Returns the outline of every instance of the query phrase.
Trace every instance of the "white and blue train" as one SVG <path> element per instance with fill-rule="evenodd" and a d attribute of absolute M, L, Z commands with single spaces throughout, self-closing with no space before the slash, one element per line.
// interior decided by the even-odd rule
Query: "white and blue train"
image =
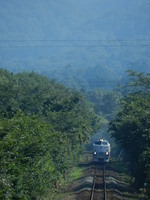
<path fill-rule="evenodd" d="M 101 139 L 93 143 L 93 161 L 96 162 L 109 162 L 110 154 L 110 145 L 108 141 L 103 139 Z"/>

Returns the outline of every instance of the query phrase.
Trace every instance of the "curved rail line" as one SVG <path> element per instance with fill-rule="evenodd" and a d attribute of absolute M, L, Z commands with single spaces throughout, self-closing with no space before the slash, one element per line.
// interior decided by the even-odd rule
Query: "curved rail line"
<path fill-rule="evenodd" d="M 93 184 L 91 192 L 90 200 L 94 200 L 94 195 L 96 182 L 96 178 L 98 169 L 98 165 L 95 166 L 95 171 L 93 180 Z M 104 194 L 103 192 L 104 200 L 107 200 L 106 192 L 106 188 L 105 173 L 105 165 L 103 165 L 103 186 L 104 192 L 103 190 Z"/>

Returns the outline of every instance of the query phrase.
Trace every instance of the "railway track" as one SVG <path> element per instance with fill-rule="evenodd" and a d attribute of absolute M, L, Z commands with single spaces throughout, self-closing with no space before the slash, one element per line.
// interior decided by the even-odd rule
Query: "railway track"
<path fill-rule="evenodd" d="M 98 199 L 102 199 L 105 200 L 107 199 L 106 192 L 106 188 L 105 173 L 105 164 L 101 165 L 96 165 L 95 167 L 95 171 L 93 180 L 93 184 L 91 192 L 90 200 L 97 200 L 98 198 L 98 196 L 100 196 L 102 197 Z"/>
<path fill-rule="evenodd" d="M 71 186 L 70 187 L 70 182 L 65 191 L 66 196 L 62 197 L 61 200 L 80 200 L 78 199 L 87 200 L 120 200 L 138 200 L 142 199 L 140 194 L 136 194 L 134 193 L 134 189 L 131 180 L 132 182 L 132 177 L 129 176 L 128 173 L 122 172 L 123 167 L 125 166 L 125 162 L 118 162 L 109 160 L 111 161 L 109 162 L 104 165 L 96 163 L 96 166 L 92 159 L 92 155 L 88 153 L 88 157 L 86 154 L 86 159 L 84 159 L 88 162 L 84 162 L 80 164 L 81 169 L 84 169 L 81 177 L 72 182 Z M 71 194 L 68 196 L 66 195 Z M 61 198 L 56 198 L 59 199 Z"/>

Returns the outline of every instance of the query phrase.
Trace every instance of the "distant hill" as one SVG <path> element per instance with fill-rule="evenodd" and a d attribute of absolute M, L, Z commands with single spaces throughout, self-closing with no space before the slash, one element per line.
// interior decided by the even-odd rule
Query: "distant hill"
<path fill-rule="evenodd" d="M 146 0 L 125 0 L 127 1 L 119 0 L 81 0 L 72 1 L 68 0 L 35 0 L 29 1 L 7 0 L 5 1 L 0 1 L 0 67 L 6 68 L 14 72 L 23 71 L 35 71 L 39 73 L 46 74 L 48 77 L 55 78 L 69 86 L 90 87 L 104 86 L 104 84 L 98 84 L 98 82 L 115 81 L 123 80 L 125 69 L 135 69 L 139 71 L 150 71 L 150 3 Z M 91 85 L 91 81 L 94 82 L 94 86 Z"/>

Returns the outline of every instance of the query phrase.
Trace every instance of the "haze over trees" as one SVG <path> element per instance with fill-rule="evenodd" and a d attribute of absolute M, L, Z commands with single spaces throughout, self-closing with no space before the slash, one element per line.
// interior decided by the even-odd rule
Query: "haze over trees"
<path fill-rule="evenodd" d="M 14 0 L 10 1 L 0 1 L 0 23 L 1 27 L 0 32 L 0 66 L 14 72 L 30 71 L 34 71 L 58 80 L 68 86 L 71 87 L 92 89 L 100 87 L 108 89 L 114 87 L 106 83 L 113 81 L 114 85 L 120 82 L 124 81 L 125 71 L 131 69 L 148 72 L 150 69 L 150 28 L 149 24 L 150 18 L 150 5 L 147 0 L 128 0 L 124 1 L 116 0 L 111 1 L 107 0 L 82 0 L 70 1 L 70 0 L 42 1 L 38 0 L 29 2 Z"/>
<path fill-rule="evenodd" d="M 30 1 L 6 0 L 0 2 L 0 69 L 0 90 L 0 199 L 36 199 L 56 187 L 58 181 L 65 178 L 66 173 L 77 160 L 79 154 L 84 151 L 84 146 L 94 132 L 99 128 L 100 124 L 106 124 L 110 121 L 110 130 L 112 134 L 130 156 L 131 172 L 134 177 L 137 188 L 143 187 L 145 181 L 147 185 L 147 192 L 150 196 L 150 152 L 149 145 L 150 141 L 149 130 L 150 123 L 149 108 L 150 96 L 149 91 L 150 73 L 150 3 L 146 0 L 111 0 L 77 0 L 73 1 L 67 0 L 34 0 Z M 131 69 L 130 74 L 131 82 L 127 77 L 125 71 Z M 131 87 L 120 89 L 123 84 L 129 85 Z"/>

